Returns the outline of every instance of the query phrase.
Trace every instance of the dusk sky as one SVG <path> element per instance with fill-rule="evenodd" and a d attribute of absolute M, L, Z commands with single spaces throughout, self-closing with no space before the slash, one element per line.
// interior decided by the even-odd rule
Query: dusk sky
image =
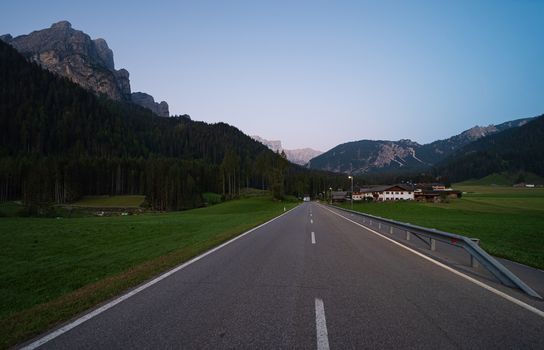
<path fill-rule="evenodd" d="M 104 37 L 114 52 L 116 69 L 125 68 L 130 72 L 132 91 L 143 91 L 169 103 L 171 114 L 190 114 L 193 120 L 230 123 L 248 134 L 281 141 L 286 148 L 310 147 L 325 151 L 340 143 L 363 139 L 392 139 L 409 138 L 421 143 L 449 137 L 475 125 L 484 125 L 544 114 L 544 1 L 307 1 L 165 1 L 111 1 L 4 1 L 0 7 L 0 34 L 20 35 L 48 27 L 59 20 L 69 20 L 74 28 L 85 32 L 93 38 Z"/>

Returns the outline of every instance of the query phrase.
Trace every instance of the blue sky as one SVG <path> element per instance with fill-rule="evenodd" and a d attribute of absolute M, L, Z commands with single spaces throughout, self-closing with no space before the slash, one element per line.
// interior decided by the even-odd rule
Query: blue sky
<path fill-rule="evenodd" d="M 408 138 L 423 143 L 451 136 L 475 125 L 485 125 L 544 113 L 544 1 L 292 1 L 178 1 L 128 2 L 111 1 L 9 1 L 0 5 L 0 34 L 9 33 L 16 36 L 47 27 L 60 20 L 67 20 L 93 38 L 104 37 L 114 52 L 116 68 L 126 68 L 131 74 L 132 90 L 148 92 L 158 100 L 166 100 L 174 114 L 190 114 L 193 119 L 211 122 L 223 121 L 236 126 L 248 134 L 256 134 L 269 139 L 280 139 L 287 148 L 309 147 L 326 150 L 340 143 L 362 139 L 393 139 Z"/>

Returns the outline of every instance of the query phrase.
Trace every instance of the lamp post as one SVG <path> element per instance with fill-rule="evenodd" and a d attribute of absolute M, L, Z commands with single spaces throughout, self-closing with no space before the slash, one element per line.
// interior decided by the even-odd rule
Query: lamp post
<path fill-rule="evenodd" d="M 351 209 L 353 209 L 353 176 L 348 176 L 348 177 L 351 181 Z"/>
<path fill-rule="evenodd" d="M 332 206 L 332 187 L 329 187 L 330 195 L 330 203 Z"/>

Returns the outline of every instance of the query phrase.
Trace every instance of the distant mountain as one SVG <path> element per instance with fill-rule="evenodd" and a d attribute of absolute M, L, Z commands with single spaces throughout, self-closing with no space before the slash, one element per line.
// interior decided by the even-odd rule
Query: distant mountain
<path fill-rule="evenodd" d="M 169 108 L 168 104 L 164 101 L 157 103 L 151 95 L 141 92 L 135 92 L 131 94 L 131 98 L 132 102 L 149 109 L 154 113 L 160 116 L 169 117 Z"/>
<path fill-rule="evenodd" d="M 310 148 L 294 149 L 291 150 L 287 149 L 283 149 L 281 142 L 282 141 L 276 140 L 273 141 L 264 139 L 258 136 L 252 136 L 252 138 L 260 142 L 275 152 L 279 152 L 284 151 L 286 155 L 288 160 L 296 164 L 302 165 L 306 165 L 309 160 L 323 153 L 322 151 L 315 150 Z"/>
<path fill-rule="evenodd" d="M 443 159 L 457 150 L 474 141 L 512 128 L 516 128 L 524 125 L 535 118 L 524 118 L 510 121 L 498 125 L 480 126 L 476 126 L 450 138 L 433 142 L 425 145 L 418 151 L 418 155 L 428 163 L 431 164 L 435 164 Z"/>
<path fill-rule="evenodd" d="M 97 94 L 104 94 L 110 98 L 116 100 L 131 101 L 151 110 L 157 115 L 169 117 L 168 106 L 166 102 L 156 103 L 151 96 L 141 93 L 131 93 L 129 73 L 126 69 L 115 70 L 113 52 L 103 38 L 92 40 L 90 36 L 81 31 L 73 29 L 69 21 L 62 21 L 54 24 L 49 28 L 33 32 L 27 35 L 22 35 L 14 38 L 8 34 L 1 36 L 0 40 L 8 43 L 25 56 L 50 71 L 67 78 L 88 90 L 92 91 Z"/>
<path fill-rule="evenodd" d="M 271 141 L 272 140 L 267 140 L 255 135 L 251 136 L 250 137 L 266 146 L 270 149 L 275 152 L 280 152 L 283 150 L 282 146 L 281 141 L 277 140 Z"/>
<path fill-rule="evenodd" d="M 416 170 L 429 168 L 447 157 L 457 150 L 474 141 L 502 131 L 521 126 L 528 122 L 533 118 L 524 118 L 496 125 L 490 125 L 486 127 L 476 126 L 450 138 L 423 145 L 407 139 L 397 141 L 365 140 L 350 142 L 339 145 L 328 151 L 310 160 L 308 164 L 310 168 L 344 173 L 355 174 L 381 173 Z"/>
<path fill-rule="evenodd" d="M 469 179 L 479 179 L 494 173 L 513 173 L 520 172 L 533 173 L 539 176 L 544 176 L 544 129 L 544 114 L 516 128 L 511 128 L 479 139 L 457 150 L 437 165 L 438 172 L 452 181 L 461 181 Z"/>

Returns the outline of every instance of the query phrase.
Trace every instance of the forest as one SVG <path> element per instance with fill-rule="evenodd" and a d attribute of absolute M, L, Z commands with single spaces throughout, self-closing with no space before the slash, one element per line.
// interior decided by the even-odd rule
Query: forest
<path fill-rule="evenodd" d="M 223 123 L 211 124 L 194 121 L 187 115 L 166 118 L 158 117 L 148 110 L 130 103 L 113 101 L 103 96 L 96 96 L 66 79 L 53 74 L 28 61 L 9 45 L 0 41 L 0 201 L 20 199 L 28 206 L 45 206 L 71 202 L 85 195 L 145 194 L 150 207 L 156 210 L 181 210 L 203 205 L 202 192 L 217 192 L 227 199 L 238 196 L 242 188 L 251 187 L 269 190 L 275 198 L 282 198 L 286 195 L 302 196 L 306 194 L 316 196 L 330 188 L 346 187 L 347 181 L 345 175 L 309 170 L 286 161 L 285 155 L 273 152 L 232 126 Z"/>
<path fill-rule="evenodd" d="M 530 172 L 544 177 L 544 152 L 544 114 L 522 126 L 510 129 L 482 138 L 467 145 L 447 158 L 435 168 L 433 172 L 447 177 L 453 181 L 461 181 L 471 179 L 479 179 L 494 173 L 503 173 Z"/>

